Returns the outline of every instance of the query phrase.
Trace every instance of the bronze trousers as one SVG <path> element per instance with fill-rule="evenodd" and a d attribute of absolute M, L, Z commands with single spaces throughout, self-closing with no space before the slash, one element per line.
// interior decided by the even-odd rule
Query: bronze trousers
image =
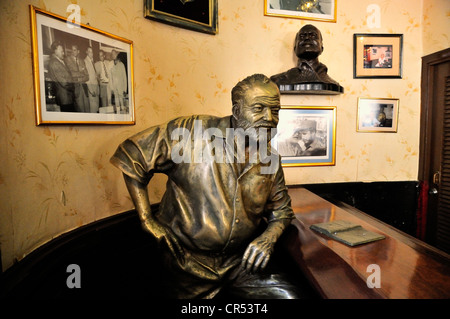
<path fill-rule="evenodd" d="M 198 298 L 209 299 L 222 296 L 241 299 L 299 299 L 298 287 L 288 280 L 288 276 L 271 261 L 263 272 L 249 273 L 243 270 L 240 265 L 244 251 L 228 255 L 221 253 L 195 252 L 185 248 L 185 260 L 183 264 L 174 257 L 164 244 L 161 248 L 164 273 L 164 285 L 165 295 L 170 298 L 185 299 L 193 299 Z"/>

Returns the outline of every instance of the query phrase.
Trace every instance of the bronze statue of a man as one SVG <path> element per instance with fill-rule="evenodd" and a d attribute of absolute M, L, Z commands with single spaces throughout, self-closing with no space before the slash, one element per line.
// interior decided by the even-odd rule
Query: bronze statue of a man
<path fill-rule="evenodd" d="M 118 148 L 110 161 L 123 172 L 126 184 L 145 229 L 160 241 L 165 271 L 169 271 L 164 280 L 167 284 L 169 297 L 182 298 L 212 298 L 221 290 L 238 297 L 251 298 L 298 298 L 296 287 L 286 279 L 282 272 L 272 270 L 269 261 L 277 241 L 294 217 L 278 154 L 270 160 L 258 151 L 263 148 L 267 155 L 270 135 L 269 131 L 277 126 L 280 98 L 278 87 L 264 75 L 255 74 L 239 82 L 232 90 L 232 116 L 220 117 L 201 115 L 177 118 L 165 124 L 151 127 L 125 140 Z M 146 187 L 155 172 L 168 175 L 166 190 L 157 212 L 152 212 Z"/>
<path fill-rule="evenodd" d="M 323 51 L 323 44 L 321 32 L 314 26 L 309 24 L 302 27 L 299 31 L 296 36 L 294 49 L 295 53 L 299 59 L 297 66 L 288 70 L 288 71 L 271 76 L 271 80 L 278 84 L 280 87 L 284 85 L 292 85 L 302 83 L 322 83 L 331 85 L 336 89 L 341 89 L 338 82 L 337 82 L 328 76 L 328 68 L 323 64 L 319 62 L 319 56 Z"/>

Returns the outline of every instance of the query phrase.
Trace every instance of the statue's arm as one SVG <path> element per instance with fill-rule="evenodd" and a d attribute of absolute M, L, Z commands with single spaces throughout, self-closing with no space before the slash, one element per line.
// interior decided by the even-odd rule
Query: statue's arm
<path fill-rule="evenodd" d="M 140 182 L 132 178 L 125 174 L 123 174 L 128 191 L 135 205 L 135 208 L 138 213 L 144 229 L 154 236 L 159 242 L 164 239 L 172 253 L 178 258 L 180 262 L 184 262 L 184 251 L 177 238 L 170 229 L 167 228 L 160 224 L 154 217 L 151 208 L 151 206 L 147 190 L 147 185 Z"/>

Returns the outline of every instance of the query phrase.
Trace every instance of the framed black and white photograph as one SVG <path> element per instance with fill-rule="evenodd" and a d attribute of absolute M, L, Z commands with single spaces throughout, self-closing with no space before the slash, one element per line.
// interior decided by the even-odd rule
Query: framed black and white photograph
<path fill-rule="evenodd" d="M 387 98 L 358 98 L 357 125 L 357 132 L 393 132 L 393 133 L 397 132 L 399 105 L 399 99 Z"/>
<path fill-rule="evenodd" d="M 354 34 L 354 78 L 402 78 L 402 55 L 403 35 L 399 34 Z"/>
<path fill-rule="evenodd" d="M 33 64 L 36 117 L 36 124 L 135 124 L 134 96 L 133 83 L 133 42 L 83 24 L 75 24 L 58 15 L 30 6 L 32 33 Z"/>
<path fill-rule="evenodd" d="M 336 106 L 283 106 L 280 111 L 279 116 L 279 122 L 277 128 L 277 134 L 274 139 L 273 144 L 282 158 L 282 167 L 303 166 L 328 166 L 335 165 L 336 123 Z"/>
<path fill-rule="evenodd" d="M 150 19 L 183 28 L 210 34 L 216 34 L 218 31 L 218 0 L 144 0 L 144 17 Z"/>
<path fill-rule="evenodd" d="M 330 22 L 336 22 L 337 6 L 337 0 L 264 0 L 264 14 L 267 16 L 271 16 L 287 18 L 292 18 Z"/>

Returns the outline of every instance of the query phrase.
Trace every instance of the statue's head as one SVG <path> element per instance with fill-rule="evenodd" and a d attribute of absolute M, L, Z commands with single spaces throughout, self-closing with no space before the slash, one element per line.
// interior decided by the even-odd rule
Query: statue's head
<path fill-rule="evenodd" d="M 294 50 L 296 54 L 299 58 L 307 59 L 308 60 L 316 58 L 323 52 L 323 45 L 321 31 L 314 26 L 309 24 L 302 27 L 299 31 L 296 36 Z"/>
<path fill-rule="evenodd" d="M 232 90 L 233 116 L 237 127 L 245 130 L 249 128 L 255 128 L 253 129 L 264 128 L 271 129 L 276 127 L 279 121 L 280 97 L 278 86 L 266 76 L 261 74 L 254 74 L 239 82 Z"/>

